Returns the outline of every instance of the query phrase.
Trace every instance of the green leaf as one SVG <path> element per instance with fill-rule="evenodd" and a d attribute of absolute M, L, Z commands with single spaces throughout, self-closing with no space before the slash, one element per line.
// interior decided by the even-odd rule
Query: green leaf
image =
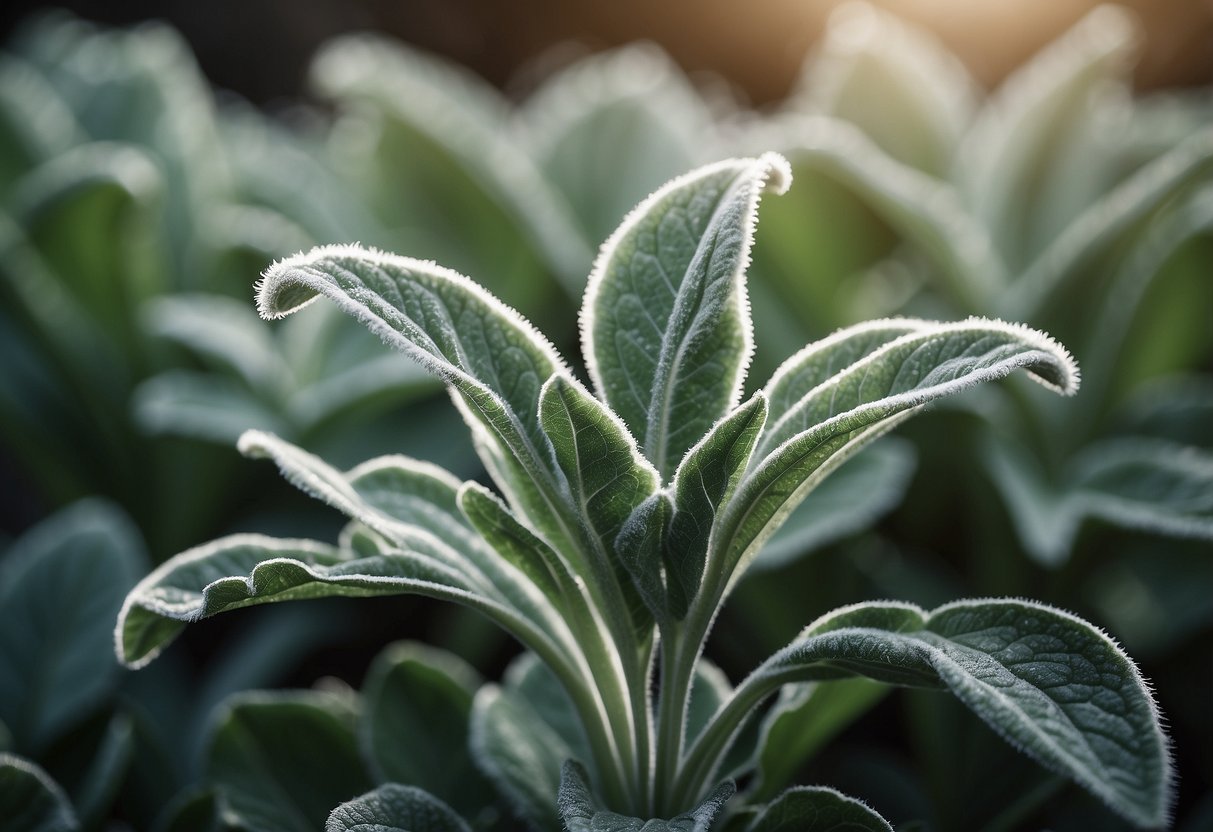
<path fill-rule="evenodd" d="M 878 814 L 863 803 L 827 787 L 796 787 L 786 791 L 765 807 L 747 828 L 745 832 L 893 832 L 893 827 Z"/>
<path fill-rule="evenodd" d="M 471 827 L 445 803 L 420 789 L 392 783 L 384 785 L 339 806 L 333 810 L 325 824 L 325 832 L 471 832 Z"/>
<path fill-rule="evenodd" d="M 314 691 L 246 693 L 230 698 L 217 716 L 207 759 L 208 778 L 218 786 L 225 815 L 254 832 L 313 832 L 323 824 L 333 806 L 367 790 L 371 784 L 359 755 L 355 735 L 357 703 L 337 694 Z"/>
<path fill-rule="evenodd" d="M 74 832 L 80 828 L 75 814 L 63 790 L 36 764 L 12 754 L 0 752 L 0 817 L 4 818 L 5 829 L 14 832 Z"/>
<path fill-rule="evenodd" d="M 887 603 L 860 604 L 831 613 L 809 626 L 795 642 L 772 656 L 738 690 L 737 705 L 752 698 L 748 693 L 787 682 L 840 678 L 857 674 L 893 684 L 946 687 L 1005 739 L 1043 765 L 1081 784 L 1133 823 L 1146 828 L 1164 824 L 1172 799 L 1172 769 L 1167 743 L 1151 693 L 1131 660 L 1104 634 L 1075 616 L 1027 601 L 958 601 L 928 613 L 910 605 Z"/>
<path fill-rule="evenodd" d="M 0 59 L 0 191 L 4 191 L 23 172 L 81 142 L 83 137 L 71 111 L 45 76 L 33 64 L 7 51 Z"/>
<path fill-rule="evenodd" d="M 433 264 L 348 246 L 327 246 L 277 263 L 267 270 L 257 293 L 261 315 L 272 318 L 286 316 L 323 294 L 394 347 L 406 353 L 451 386 L 489 467 L 513 502 L 536 527 L 566 542 L 572 533 L 562 522 L 560 497 L 546 453 L 547 441 L 538 423 L 538 403 L 541 384 L 565 365 L 552 346 L 529 324 L 467 278 Z"/>
<path fill-rule="evenodd" d="M 560 822 L 553 799 L 560 784 L 560 766 L 572 753 L 570 746 L 530 703 L 516 692 L 493 685 L 485 685 L 477 692 L 473 706 L 471 725 L 471 749 L 477 764 L 507 799 L 514 810 L 533 830 L 559 829 Z"/>
<path fill-rule="evenodd" d="M 481 683 L 478 673 L 452 653 L 420 644 L 401 642 L 389 646 L 376 657 L 362 689 L 363 715 L 359 725 L 359 740 L 370 769 L 378 781 L 406 784 L 425 790 L 470 816 L 492 802 L 493 792 L 474 767 L 468 751 L 469 717 L 474 693 Z"/>
<path fill-rule="evenodd" d="M 826 30 L 814 55 L 802 71 L 798 89 L 791 96 L 791 107 L 834 116 L 855 125 L 897 161 L 941 178 L 948 174 L 956 147 L 971 118 L 976 104 L 976 86 L 962 63 L 931 33 L 873 5 L 841 5 L 828 19 Z"/>
<path fill-rule="evenodd" d="M 289 435 L 294 429 L 243 384 L 221 376 L 184 370 L 170 370 L 151 377 L 137 387 L 133 393 L 131 406 L 136 420 L 142 429 L 155 436 L 181 436 L 209 441 L 231 447 L 246 430 L 258 430 Z"/>
<path fill-rule="evenodd" d="M 125 595 L 145 567 L 142 541 L 128 519 L 110 504 L 86 500 L 53 515 L 14 543 L 0 564 L 0 720 L 12 730 L 15 749 L 35 756 L 105 703 L 119 683 L 120 668 L 109 649 L 111 628 Z"/>
<path fill-rule="evenodd" d="M 755 779 L 752 789 L 752 799 L 761 800 L 774 796 L 793 779 L 802 766 L 834 738 L 867 712 L 884 697 L 888 688 L 864 678 L 857 678 L 784 686 L 771 709 L 763 718 L 754 761 Z"/>
<path fill-rule="evenodd" d="M 852 456 L 813 490 L 812 499 L 806 499 L 792 512 L 759 552 L 751 569 L 778 569 L 813 551 L 871 527 L 874 522 L 897 506 L 908 488 L 915 468 L 916 456 L 913 444 L 893 437 L 885 437 Z"/>
<path fill-rule="evenodd" d="M 638 437 L 645 454 L 663 476 L 668 475 L 689 448 L 737 404 L 753 344 L 744 273 L 749 257 L 759 196 L 766 187 L 781 193 L 791 181 L 786 161 L 774 154 L 757 159 L 731 160 L 708 166 L 669 182 L 638 206 L 604 245 L 589 282 L 581 314 L 583 350 L 596 391 Z"/>
<path fill-rule="evenodd" d="M 654 819 L 648 820 L 632 817 L 601 809 L 589 785 L 585 769 L 577 761 L 569 760 L 562 767 L 558 797 L 559 812 L 568 832 L 708 832 L 715 818 L 737 789 L 731 781 L 726 781 L 716 788 L 707 799 L 693 810 L 667 820 Z"/>
<path fill-rule="evenodd" d="M 728 507 L 717 517 L 708 564 L 718 564 L 719 574 L 733 581 L 774 530 L 810 489 L 855 451 L 931 401 L 1004 376 L 1018 368 L 1025 368 L 1034 380 L 1064 395 L 1077 389 L 1077 367 L 1062 347 L 1040 332 L 995 321 L 972 319 L 955 324 L 931 324 L 887 343 L 813 389 L 765 430 L 761 448 L 771 448 L 762 458 L 756 455 Z M 789 359 L 773 379 L 773 389 L 803 361 L 803 353 Z"/>
<path fill-rule="evenodd" d="M 629 209 L 669 179 L 718 155 L 712 115 L 684 72 L 654 43 L 633 43 L 609 50 L 593 53 L 547 76 L 520 107 L 517 114 L 524 142 L 550 181 L 565 195 L 587 239 L 595 242 L 606 239 Z"/>
<path fill-rule="evenodd" d="M 730 498 L 749 462 L 768 415 L 767 397 L 761 391 L 712 428 L 710 432 L 688 452 L 679 466 L 669 489 L 673 497 L 673 512 L 663 553 L 666 567 L 670 611 L 677 618 L 682 618 L 698 592 L 702 578 L 711 530 L 718 511 Z"/>
<path fill-rule="evenodd" d="M 635 509 L 655 492 L 660 476 L 639 452 L 633 439 L 617 416 L 569 376 L 555 375 L 546 382 L 540 395 L 540 419 L 551 446 L 556 464 L 563 473 L 578 514 L 587 525 L 593 541 L 597 581 L 614 580 L 622 592 L 634 629 L 642 634 L 651 622 L 646 607 L 637 594 L 623 560 L 615 556 L 616 538 Z"/>
<path fill-rule="evenodd" d="M 125 779 L 134 755 L 135 737 L 133 720 L 126 713 L 118 712 L 110 719 L 103 739 L 90 763 L 83 784 L 75 796 L 77 810 L 84 825 L 90 827 L 98 825 L 107 816 L 121 786 Z"/>

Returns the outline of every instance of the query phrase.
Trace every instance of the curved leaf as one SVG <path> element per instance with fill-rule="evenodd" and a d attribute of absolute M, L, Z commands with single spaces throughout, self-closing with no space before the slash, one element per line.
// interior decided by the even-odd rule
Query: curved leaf
<path fill-rule="evenodd" d="M 325 832 L 471 832 L 471 827 L 446 804 L 421 789 L 390 783 L 342 804 L 332 811 L 325 824 Z"/>
<path fill-rule="evenodd" d="M 812 623 L 794 643 L 773 655 L 738 688 L 738 694 L 726 709 L 739 716 L 781 683 L 862 675 L 893 684 L 947 688 L 1000 735 L 1046 767 L 1079 783 L 1138 826 L 1152 827 L 1164 824 L 1172 799 L 1171 759 L 1152 695 L 1131 660 L 1104 634 L 1075 616 L 1027 601 L 982 600 L 951 603 L 930 612 L 906 604 L 870 603 L 843 608 Z"/>
<path fill-rule="evenodd" d="M 796 787 L 786 791 L 765 807 L 747 828 L 745 832 L 893 832 L 893 827 L 878 814 L 863 803 L 827 787 Z"/>
<path fill-rule="evenodd" d="M 80 828 L 74 811 L 65 793 L 39 766 L 21 757 L 0 751 L 0 817 L 4 817 L 5 829 L 14 832 L 75 832 Z"/>
<path fill-rule="evenodd" d="M 588 284 L 581 314 L 583 351 L 597 393 L 634 432 L 647 457 L 664 477 L 670 473 L 686 451 L 737 403 L 753 344 L 744 280 L 760 193 L 768 187 L 779 194 L 790 184 L 790 172 L 783 158 L 773 154 L 757 159 L 737 159 L 706 166 L 666 184 L 637 207 L 604 245 Z"/>
<path fill-rule="evenodd" d="M 585 769 L 577 761 L 569 760 L 562 767 L 558 797 L 559 814 L 568 832 L 708 832 L 715 818 L 737 789 L 731 780 L 721 784 L 696 808 L 668 820 L 636 818 L 601 809 L 589 785 Z"/>

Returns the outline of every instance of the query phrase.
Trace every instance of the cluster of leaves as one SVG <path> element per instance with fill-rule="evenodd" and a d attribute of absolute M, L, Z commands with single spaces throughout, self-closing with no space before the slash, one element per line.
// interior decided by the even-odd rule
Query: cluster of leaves
<path fill-rule="evenodd" d="M 538 829 L 743 828 L 754 832 L 827 822 L 891 829 L 875 811 L 830 789 L 795 787 L 762 804 L 733 799 L 739 776 L 763 782 L 763 763 L 783 741 L 771 724 L 805 703 L 786 699 L 766 714 L 759 706 L 786 684 L 828 686 L 849 677 L 949 690 L 992 728 L 1048 768 L 1083 785 L 1136 826 L 1161 826 L 1171 797 L 1169 756 L 1151 697 L 1134 665 L 1107 637 L 1078 618 L 1029 601 L 959 601 L 930 611 L 886 601 L 846 607 L 816 620 L 735 687 L 701 656 L 709 630 L 732 587 L 783 519 L 842 461 L 928 403 L 1021 368 L 1056 393 L 1074 393 L 1078 371 L 1063 348 L 1039 332 L 977 317 L 954 325 L 899 317 L 847 328 L 794 354 L 749 400 L 740 400 L 753 343 L 745 278 L 761 190 L 784 191 L 791 174 L 781 156 L 711 164 L 672 181 L 645 200 L 606 242 L 589 281 L 581 315 L 583 348 L 596 395 L 576 379 L 561 356 L 529 323 L 463 276 L 428 262 L 347 246 L 325 246 L 274 264 L 258 288 L 258 307 L 267 319 L 290 314 L 324 296 L 445 381 L 500 494 L 404 456 L 374 458 L 345 473 L 274 435 L 254 430 L 240 439 L 244 454 L 272 459 L 288 480 L 350 518 L 336 545 L 247 534 L 222 538 L 168 560 L 131 591 L 117 623 L 118 652 L 133 667 L 153 659 L 187 623 L 250 605 L 328 595 L 418 594 L 463 604 L 489 617 L 528 649 L 502 686 L 484 686 L 470 701 L 467 752 L 519 815 Z M 405 827 L 422 814 L 440 828 L 468 829 L 458 812 L 424 792 L 389 783 L 332 810 L 326 828 Z M 220 766 L 221 815 L 252 829 L 309 828 L 317 808 L 313 789 L 289 826 L 243 767 L 251 751 L 237 746 Z M 263 715 L 281 737 L 307 738 L 316 726 L 292 718 L 293 702 Z"/>

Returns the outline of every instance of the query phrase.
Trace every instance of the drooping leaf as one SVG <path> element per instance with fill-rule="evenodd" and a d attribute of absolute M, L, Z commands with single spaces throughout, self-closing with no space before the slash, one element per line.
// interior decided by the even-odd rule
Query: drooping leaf
<path fill-rule="evenodd" d="M 935 324 L 891 341 L 816 387 L 763 432 L 762 446 L 772 450 L 751 460 L 750 468 L 726 510 L 717 518 L 709 563 L 718 563 L 727 579 L 736 580 L 736 564 L 744 566 L 808 490 L 850 455 L 928 402 L 1004 376 L 1018 368 L 1025 368 L 1034 380 L 1064 395 L 1077 390 L 1077 368 L 1062 347 L 1039 332 L 994 321 L 972 319 L 961 323 Z M 794 355 L 784 366 L 795 366 L 801 358 Z"/>
<path fill-rule="evenodd" d="M 731 780 L 719 785 L 704 802 L 690 811 L 667 820 L 630 817 L 601 808 L 590 787 L 585 769 L 577 761 L 569 760 L 562 767 L 558 797 L 559 812 L 568 832 L 707 832 L 715 818 L 737 789 Z"/>
<path fill-rule="evenodd" d="M 332 811 L 325 824 L 325 832 L 471 832 L 471 827 L 445 803 L 421 789 L 394 783 L 390 783 L 342 804 Z"/>
<path fill-rule="evenodd" d="M 237 818 L 240 825 L 258 832 L 311 832 L 321 827 L 333 807 L 372 786 L 358 752 L 355 730 L 358 703 L 346 696 L 318 691 L 244 693 L 230 699 L 217 715 L 207 760 L 207 776 L 218 788 L 226 817 Z"/>
<path fill-rule="evenodd" d="M 0 751 L 0 817 L 4 817 L 4 828 L 13 832 L 76 832 L 80 827 L 69 800 L 62 790 L 39 766 L 24 758 Z"/>
<path fill-rule="evenodd" d="M 686 451 L 737 403 L 753 344 L 744 280 L 760 193 L 767 187 L 781 193 L 790 183 L 790 173 L 782 157 L 770 155 L 757 159 L 731 160 L 699 169 L 665 185 L 637 207 L 604 245 L 588 285 L 581 315 L 583 350 L 598 395 L 619 415 L 637 437 L 645 455 L 663 476 L 669 475 Z"/>
<path fill-rule="evenodd" d="M 109 648 L 111 630 L 124 596 L 144 568 L 143 545 L 134 526 L 114 506 L 98 501 L 85 501 L 57 513 L 19 539 L 0 562 L 0 720 L 12 730 L 15 750 L 37 755 L 99 707 L 113 694 L 121 671 Z"/>
<path fill-rule="evenodd" d="M 1131 660 L 1106 635 L 1074 616 L 1029 601 L 958 601 L 928 613 L 914 606 L 890 603 L 860 604 L 831 613 L 808 627 L 792 644 L 772 656 L 740 686 L 731 707 L 740 708 L 785 682 L 831 679 L 862 675 L 893 684 L 947 688 L 1004 738 L 1046 767 L 1079 783 L 1135 824 L 1148 828 L 1163 825 L 1173 799 L 1170 755 L 1152 696 Z"/>
<path fill-rule="evenodd" d="M 789 789 L 763 808 L 745 832 L 893 832 L 893 827 L 877 813 L 860 801 L 827 787 L 801 787 Z"/>
<path fill-rule="evenodd" d="M 468 749 L 468 727 L 473 695 L 481 680 L 473 669 L 452 653 L 420 644 L 400 642 L 389 646 L 376 657 L 362 689 L 363 712 L 358 731 L 360 744 L 372 773 L 378 781 L 419 787 L 470 816 L 492 802 L 492 791 L 473 765 Z"/>
<path fill-rule="evenodd" d="M 328 246 L 278 263 L 267 270 L 258 292 L 258 306 L 265 317 L 281 317 L 299 309 L 322 293 L 394 347 L 406 353 L 449 384 L 481 447 L 490 454 L 485 464 L 504 481 L 502 487 L 533 524 L 561 542 L 571 533 L 561 521 L 558 490 L 545 453 L 546 441 L 538 422 L 539 387 L 564 364 L 552 346 L 525 321 L 468 279 L 433 264 L 348 246 Z"/>

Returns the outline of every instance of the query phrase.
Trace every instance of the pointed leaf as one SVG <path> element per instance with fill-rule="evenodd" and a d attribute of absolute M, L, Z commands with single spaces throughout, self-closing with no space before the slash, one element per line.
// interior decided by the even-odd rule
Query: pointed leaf
<path fill-rule="evenodd" d="M 456 401 L 481 445 L 486 444 L 493 457 L 485 460 L 492 472 L 505 478 L 502 485 L 512 499 L 520 501 L 533 525 L 559 538 L 570 533 L 560 525 L 557 489 L 545 453 L 546 441 L 538 422 L 538 401 L 541 384 L 564 365 L 556 350 L 529 324 L 467 278 L 433 264 L 348 246 L 329 246 L 274 264 L 266 273 L 257 293 L 262 316 L 282 318 L 323 294 L 394 347 L 408 354 L 454 389 Z"/>
<path fill-rule="evenodd" d="M 325 824 L 325 832 L 471 832 L 471 827 L 446 804 L 421 789 L 390 783 L 342 804 L 332 811 Z"/>
<path fill-rule="evenodd" d="M 759 461 L 754 461 L 725 512 L 718 516 L 710 562 L 719 563 L 722 576 L 735 581 L 737 564 L 746 564 L 784 518 L 819 480 L 859 448 L 931 401 L 1004 376 L 1018 368 L 1025 368 L 1034 380 L 1065 395 L 1077 389 L 1077 368 L 1063 348 L 1040 332 L 995 321 L 973 319 L 960 323 L 935 325 L 897 338 L 816 387 L 765 431 L 762 444 L 773 449 Z"/>
<path fill-rule="evenodd" d="M 226 817 L 236 820 L 242 827 L 264 832 L 312 832 L 322 826 L 332 807 L 372 786 L 360 758 L 354 731 L 358 704 L 346 696 L 315 691 L 245 693 L 229 699 L 217 714 L 207 760 L 208 778 L 218 786 Z"/>
<path fill-rule="evenodd" d="M 731 496 L 750 461 L 751 455 L 768 416 L 767 398 L 761 391 L 720 422 L 697 444 L 689 451 L 678 468 L 670 487 L 673 498 L 673 512 L 664 553 L 666 564 L 670 612 L 681 620 L 697 593 L 702 579 L 711 531 L 718 511 Z"/>
<path fill-rule="evenodd" d="M 0 752 L 0 817 L 4 818 L 6 830 L 13 832 L 75 832 L 80 828 L 75 814 L 65 793 L 40 767 L 30 761 L 12 754 Z"/>
<path fill-rule="evenodd" d="M 590 788 L 586 771 L 579 763 L 569 759 L 562 768 L 558 798 L 560 816 L 569 832 L 708 832 L 716 816 L 737 790 L 732 782 L 728 781 L 718 786 L 704 802 L 691 811 L 667 820 L 636 818 L 601 809 Z"/>
<path fill-rule="evenodd" d="M 493 792 L 474 766 L 468 752 L 468 726 L 473 696 L 481 681 L 478 674 L 456 655 L 421 644 L 402 642 L 391 645 L 376 657 L 362 689 L 363 712 L 358 731 L 361 749 L 377 781 L 405 784 L 421 788 L 471 817 L 493 801 Z"/>
<path fill-rule="evenodd" d="M 667 551 L 666 529 L 672 510 L 671 502 L 666 492 L 660 491 L 650 496 L 635 509 L 625 522 L 614 543 L 614 549 L 641 599 L 655 620 L 664 622 L 669 614 L 679 615 L 671 601 L 668 575 L 663 563 L 663 558 Z"/>
<path fill-rule="evenodd" d="M 946 687 L 1004 738 L 1048 768 L 1081 784 L 1135 824 L 1149 828 L 1165 823 L 1172 797 L 1170 755 L 1151 693 L 1131 660 L 1103 633 L 1074 616 L 1032 602 L 987 600 L 954 602 L 929 613 L 908 604 L 872 603 L 843 608 L 816 621 L 792 644 L 775 654 L 737 690 L 755 691 L 789 681 L 838 678 L 856 674 L 895 684 Z M 738 705 L 752 697 L 741 693 Z"/>
<path fill-rule="evenodd" d="M 109 631 L 126 595 L 144 568 L 143 545 L 130 521 L 113 506 L 99 501 L 82 501 L 52 516 L 12 544 L 0 564 L 0 721 L 11 729 L 15 749 L 32 755 L 40 753 L 111 698 L 119 682 L 120 667 L 109 650 Z"/>
<path fill-rule="evenodd" d="M 597 393 L 637 435 L 646 456 L 663 476 L 668 475 L 686 451 L 737 403 L 753 344 L 744 276 L 749 257 L 759 196 L 765 187 L 781 193 L 791 181 L 786 161 L 774 154 L 757 159 L 732 160 L 705 167 L 667 183 L 637 207 L 604 245 L 587 287 L 581 315 L 583 350 Z"/>
<path fill-rule="evenodd" d="M 786 791 L 765 807 L 747 828 L 745 832 L 893 832 L 893 827 L 878 814 L 860 801 L 846 796 L 835 790 L 825 787 L 796 787 Z"/>

